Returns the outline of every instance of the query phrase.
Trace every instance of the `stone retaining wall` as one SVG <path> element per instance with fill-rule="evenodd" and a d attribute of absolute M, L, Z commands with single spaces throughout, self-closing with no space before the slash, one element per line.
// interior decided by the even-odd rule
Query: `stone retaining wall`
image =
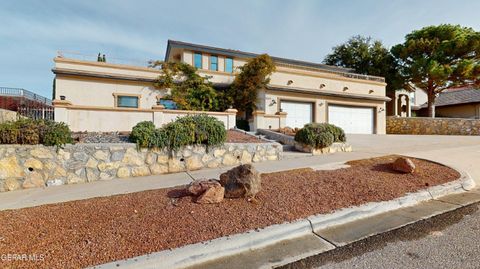
<path fill-rule="evenodd" d="M 48 147 L 40 145 L 0 145 L 0 191 L 10 191 L 19 189 L 80 183 L 117 178 L 121 178 L 154 175 L 209 168 L 280 159 L 283 151 L 282 146 L 277 143 L 226 143 L 222 146 L 208 149 L 202 145 L 186 147 L 170 157 L 166 150 L 153 150 L 143 149 L 138 151 L 135 144 L 127 143 L 117 144 L 84 144 L 68 145 L 63 149 L 57 151 L 55 147 Z"/>
<path fill-rule="evenodd" d="M 387 134 L 401 134 L 424 135 L 480 135 L 480 120 L 476 119 L 448 118 L 434 118 L 412 117 L 408 118 L 402 117 L 387 117 L 386 124 Z"/>
<path fill-rule="evenodd" d="M 294 141 L 294 137 L 277 132 L 269 130 L 263 129 L 259 129 L 257 132 L 264 135 L 269 139 L 277 141 L 283 144 L 288 145 L 294 146 L 296 150 L 303 152 L 312 153 L 312 155 L 316 155 L 332 153 L 339 152 L 352 152 L 352 147 L 350 144 L 346 143 L 334 142 L 331 146 L 324 148 L 319 149 L 311 148 L 313 147 Z"/>

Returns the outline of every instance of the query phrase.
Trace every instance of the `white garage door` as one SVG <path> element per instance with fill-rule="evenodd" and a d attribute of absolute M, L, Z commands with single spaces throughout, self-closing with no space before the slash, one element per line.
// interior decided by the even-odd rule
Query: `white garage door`
<path fill-rule="evenodd" d="M 293 128 L 302 128 L 304 125 L 312 122 L 312 103 L 297 102 L 293 102 L 281 101 L 281 107 L 282 111 L 287 113 L 286 122 L 286 126 Z"/>
<path fill-rule="evenodd" d="M 374 134 L 374 108 L 354 107 L 338 106 L 332 105 L 328 105 L 328 119 L 329 123 L 333 124 L 342 128 L 346 133 L 355 134 Z"/>

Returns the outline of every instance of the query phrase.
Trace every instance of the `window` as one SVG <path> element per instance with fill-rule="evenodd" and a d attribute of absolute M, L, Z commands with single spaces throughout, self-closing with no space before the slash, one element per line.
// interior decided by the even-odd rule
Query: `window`
<path fill-rule="evenodd" d="M 116 97 L 116 102 L 117 107 L 136 108 L 140 107 L 139 106 L 138 104 L 139 100 L 139 97 L 137 96 L 122 96 L 120 95 Z"/>
<path fill-rule="evenodd" d="M 233 59 L 231 58 L 226 58 L 225 61 L 225 72 L 232 73 L 233 73 Z"/>
<path fill-rule="evenodd" d="M 198 69 L 201 69 L 202 67 L 202 54 L 200 53 L 195 53 L 194 56 L 194 67 Z"/>
<path fill-rule="evenodd" d="M 210 56 L 210 70 L 217 71 L 218 71 L 218 57 L 216 56 Z"/>

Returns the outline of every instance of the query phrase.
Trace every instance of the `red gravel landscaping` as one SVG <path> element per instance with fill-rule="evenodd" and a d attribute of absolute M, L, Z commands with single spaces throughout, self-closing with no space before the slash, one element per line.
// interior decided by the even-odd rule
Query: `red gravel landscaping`
<path fill-rule="evenodd" d="M 264 143 L 267 141 L 264 141 L 251 135 L 246 134 L 240 131 L 232 130 L 228 130 L 227 133 L 227 137 L 226 142 L 231 143 Z"/>
<path fill-rule="evenodd" d="M 363 204 L 369 202 L 390 200 L 427 187 L 440 184 L 457 179 L 460 175 L 452 169 L 430 162 L 413 159 L 418 170 L 413 174 L 399 174 L 391 170 L 390 164 L 394 159 L 393 155 L 384 157 L 350 162 L 351 167 L 330 171 L 315 171 L 311 169 L 303 169 L 262 175 L 262 189 L 253 203 L 243 199 L 227 199 L 218 204 L 198 204 L 191 202 L 191 197 L 171 198 L 178 195 L 179 191 L 171 188 L 41 206 L 17 210 L 0 211 L 0 255 L 9 254 L 27 254 L 43 257 L 42 261 L 33 262 L 0 260 L 0 268 L 79 268 L 127 258 L 203 241 L 307 217 L 311 215 L 331 212 L 336 209 Z"/>

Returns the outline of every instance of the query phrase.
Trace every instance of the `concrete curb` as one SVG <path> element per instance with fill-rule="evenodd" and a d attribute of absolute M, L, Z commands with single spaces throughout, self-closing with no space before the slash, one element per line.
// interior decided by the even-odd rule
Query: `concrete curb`
<path fill-rule="evenodd" d="M 193 244 L 170 250 L 166 250 L 154 253 L 96 266 L 91 268 L 184 268 L 231 256 L 277 244 L 281 242 L 314 234 L 321 240 L 325 240 L 317 235 L 316 231 L 395 210 L 416 205 L 421 202 L 433 200 L 446 195 L 466 192 L 474 187 L 475 183 L 468 173 L 455 169 L 461 174 L 460 178 L 454 181 L 422 190 L 390 201 L 368 203 L 360 206 L 341 209 L 330 214 L 324 214 L 312 216 L 294 222 L 274 225 L 261 229 L 249 231 L 245 233 L 218 238 L 210 241 Z M 303 258 L 299 256 L 276 262 L 277 266 Z M 335 245 L 327 243 L 333 249 Z"/>

